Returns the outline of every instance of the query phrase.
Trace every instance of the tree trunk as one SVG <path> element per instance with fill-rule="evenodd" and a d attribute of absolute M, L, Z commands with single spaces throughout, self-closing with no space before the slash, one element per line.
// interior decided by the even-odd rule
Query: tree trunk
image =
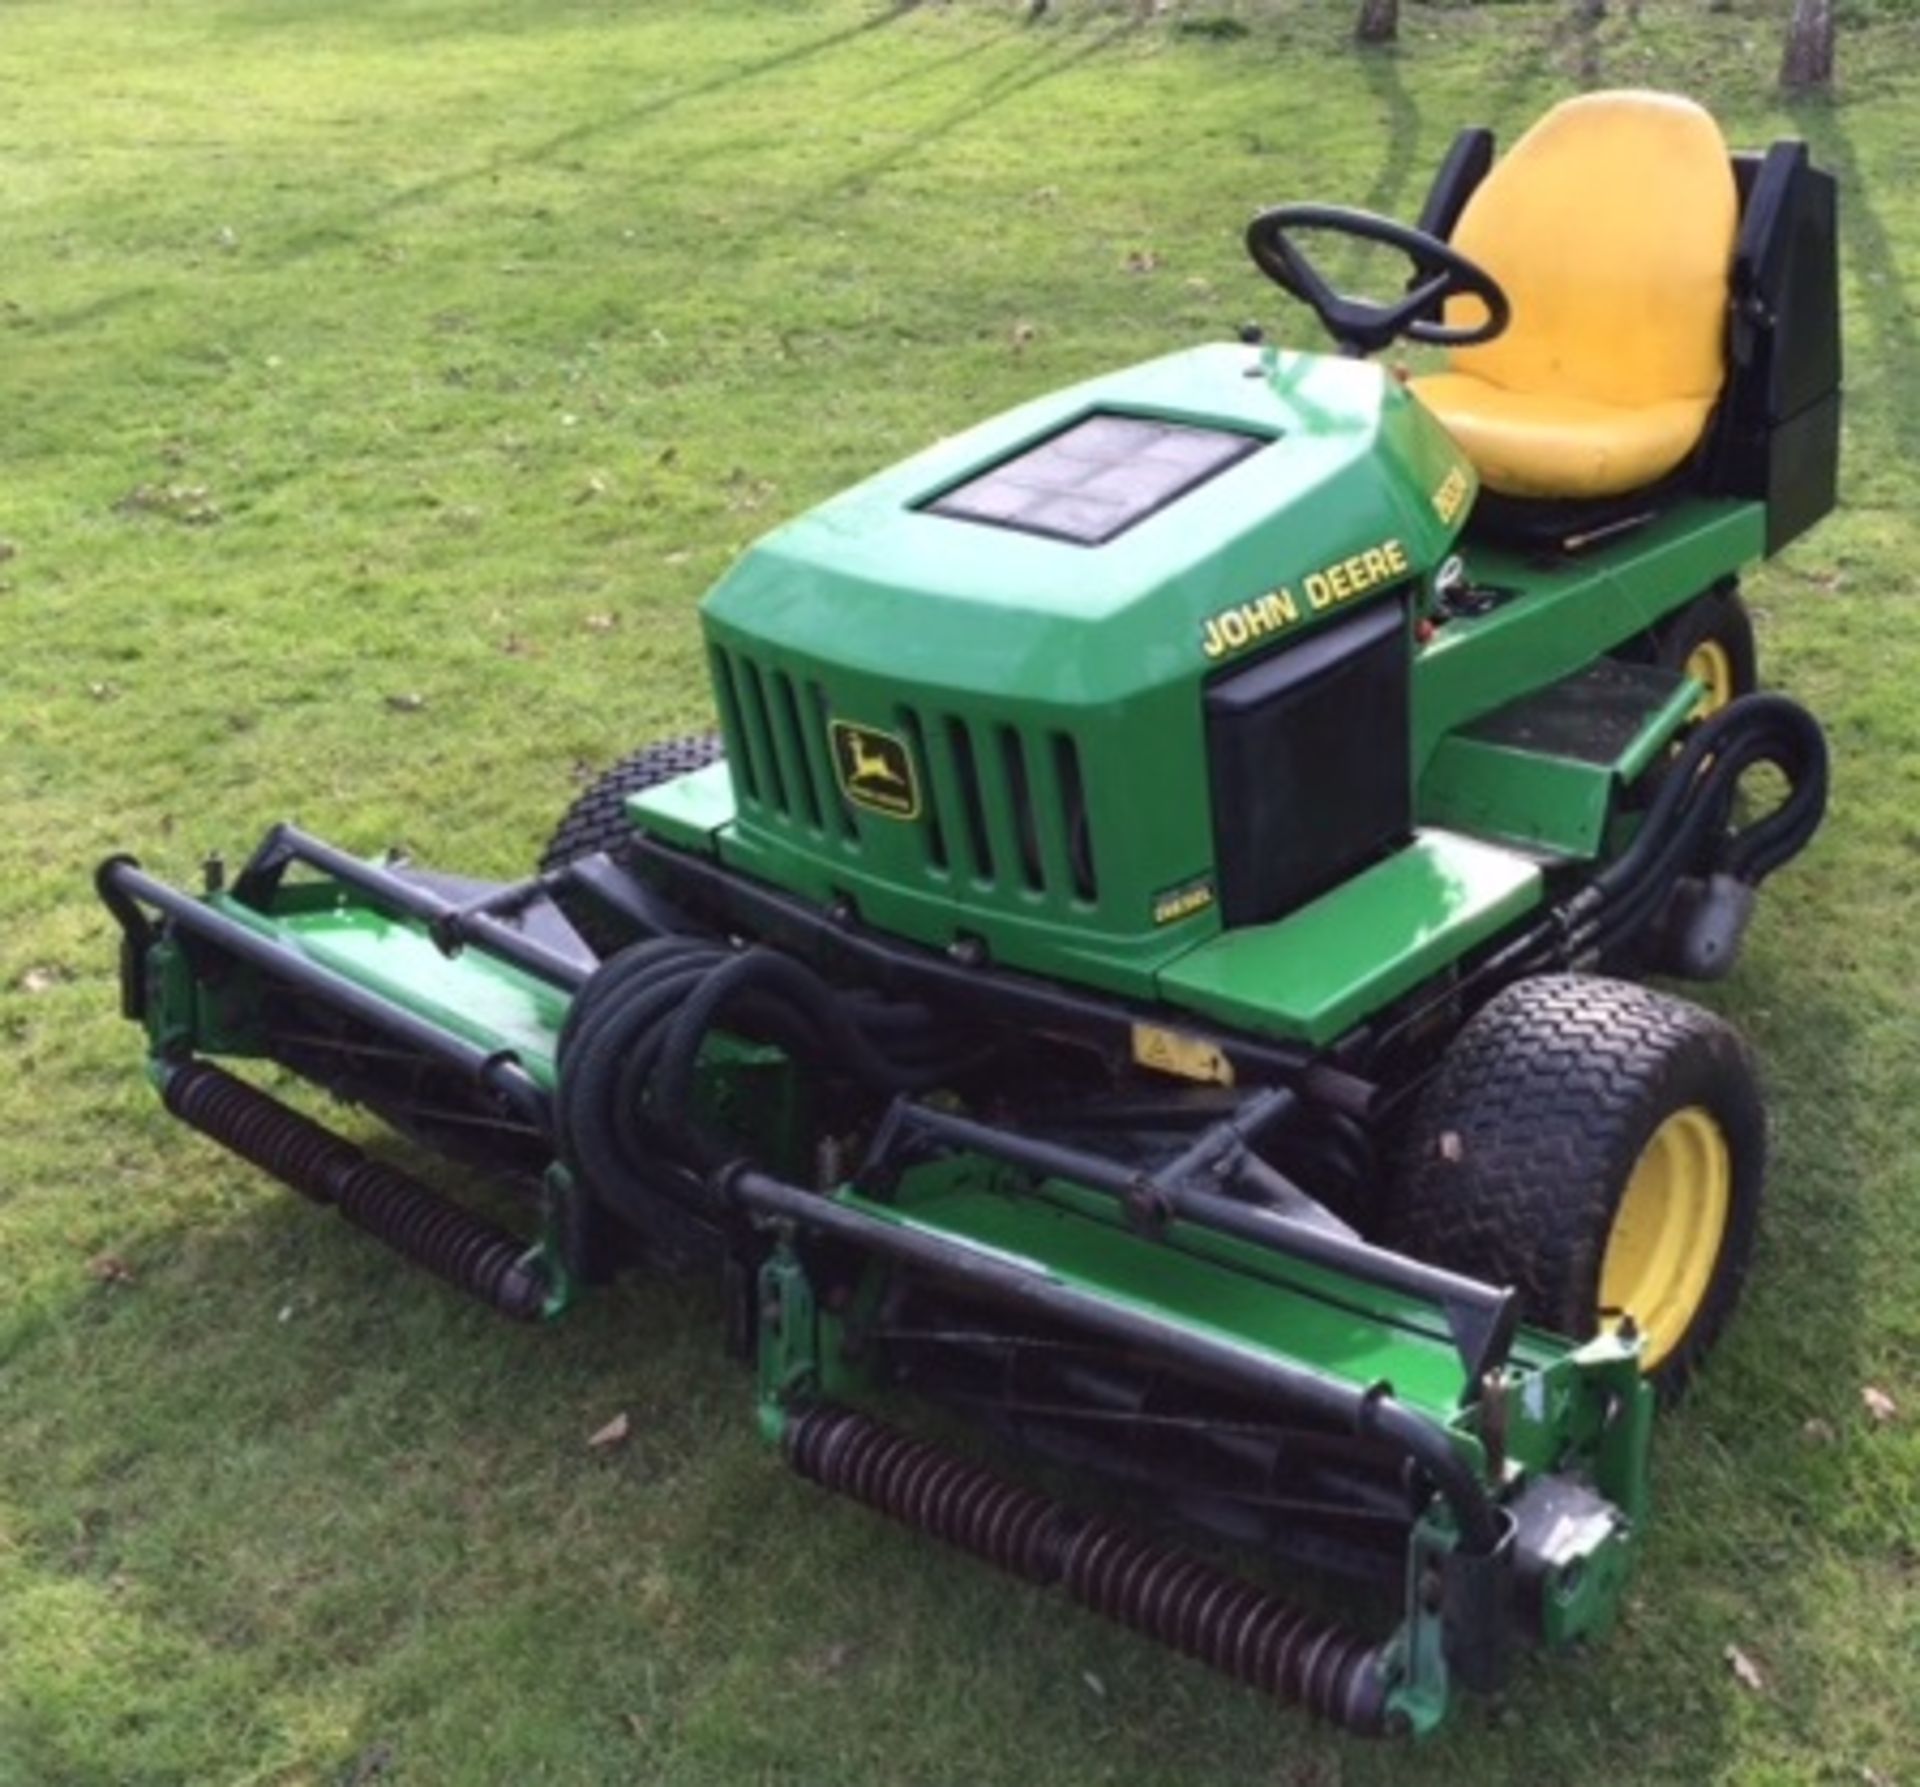
<path fill-rule="evenodd" d="M 1397 40 L 1398 16 L 1398 0 L 1362 0 L 1354 34 L 1360 42 L 1370 44 L 1388 43 Z"/>
<path fill-rule="evenodd" d="M 1835 22 L 1832 0 L 1796 0 L 1789 24 L 1779 83 L 1790 94 L 1826 89 L 1831 85 L 1834 57 Z"/>

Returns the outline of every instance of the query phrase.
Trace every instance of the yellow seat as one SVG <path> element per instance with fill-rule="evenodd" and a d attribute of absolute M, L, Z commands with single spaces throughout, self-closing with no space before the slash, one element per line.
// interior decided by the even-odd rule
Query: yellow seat
<path fill-rule="evenodd" d="M 1727 147 L 1713 118 L 1691 101 L 1646 91 L 1590 94 L 1561 103 L 1528 131 L 1476 189 L 1451 237 L 1455 246 L 1494 276 L 1511 300 L 1512 318 L 1504 333 L 1484 345 L 1451 350 L 1447 371 L 1413 380 L 1413 388 L 1467 451 L 1488 490 L 1511 497 L 1577 499 L 1612 497 L 1652 482 L 1679 466 L 1697 445 L 1724 382 L 1728 280 L 1738 224 L 1738 201 Z M 1473 299 L 1454 299 L 1447 320 L 1470 325 L 1482 312 Z"/>

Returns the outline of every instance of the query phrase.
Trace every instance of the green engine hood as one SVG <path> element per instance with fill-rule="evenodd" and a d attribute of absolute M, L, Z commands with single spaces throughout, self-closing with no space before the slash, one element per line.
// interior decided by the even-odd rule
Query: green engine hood
<path fill-rule="evenodd" d="M 1390 374 L 1365 362 L 1221 345 L 1169 356 L 1043 398 L 963 433 L 839 495 L 753 546 L 702 606 L 729 766 L 639 807 L 642 822 L 813 901 L 847 900 L 871 923 L 937 947 L 975 936 L 1001 961 L 1124 991 L 1147 987 L 1154 966 L 1212 934 L 1213 843 L 1201 690 L 1210 675 L 1306 637 L 1318 626 L 1427 574 L 1446 554 L 1474 495 L 1473 475 L 1444 432 Z M 1096 546 L 930 511 L 928 504 L 1088 417 L 1105 414 L 1221 431 L 1253 441 L 1238 460 Z"/>
<path fill-rule="evenodd" d="M 1213 345 L 1162 358 L 1049 395 L 959 434 L 842 493 L 757 543 L 702 604 L 712 638 L 800 654 L 818 665 L 959 696 L 980 694 L 1082 706 L 1172 685 L 1191 688 L 1214 664 L 1203 651 L 1213 619 L 1276 590 L 1290 590 L 1303 627 L 1316 619 L 1306 581 L 1393 541 L 1413 572 L 1429 570 L 1446 554 L 1473 492 L 1472 471 L 1442 429 L 1387 371 L 1369 362 Z M 1104 412 L 1218 428 L 1262 438 L 1262 448 L 1110 541 L 1092 547 L 927 511 L 928 499 L 1085 417 Z"/>

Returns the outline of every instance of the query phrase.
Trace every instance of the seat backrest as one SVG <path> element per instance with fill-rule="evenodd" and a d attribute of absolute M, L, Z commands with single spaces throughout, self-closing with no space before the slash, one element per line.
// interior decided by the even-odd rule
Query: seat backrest
<path fill-rule="evenodd" d="M 1502 335 L 1482 346 L 1453 351 L 1451 366 L 1516 392 L 1573 396 L 1626 406 L 1717 396 L 1724 380 L 1729 275 L 1738 221 L 1738 197 L 1728 149 L 1711 115 L 1687 99 L 1652 92 L 1624 91 L 1587 94 L 1558 104 L 1519 140 L 1476 189 L 1452 235 L 1454 244 L 1494 275 L 1512 302 L 1512 320 Z M 1472 300 L 1453 300 L 1448 309 L 1463 322 L 1481 314 Z"/>

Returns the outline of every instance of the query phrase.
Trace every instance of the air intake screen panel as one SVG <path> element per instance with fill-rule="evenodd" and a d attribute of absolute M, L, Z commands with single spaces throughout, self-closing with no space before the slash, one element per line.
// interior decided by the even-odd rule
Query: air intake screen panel
<path fill-rule="evenodd" d="M 1209 684 L 1205 696 L 1216 854 L 1223 920 L 1228 926 L 1271 922 L 1309 901 L 1407 840 L 1413 826 L 1409 731 L 1411 644 L 1405 598 L 1381 600 Z"/>
<path fill-rule="evenodd" d="M 930 513 L 1088 546 L 1106 543 L 1257 450 L 1266 440 L 1239 432 L 1097 412 L 923 504 Z"/>

